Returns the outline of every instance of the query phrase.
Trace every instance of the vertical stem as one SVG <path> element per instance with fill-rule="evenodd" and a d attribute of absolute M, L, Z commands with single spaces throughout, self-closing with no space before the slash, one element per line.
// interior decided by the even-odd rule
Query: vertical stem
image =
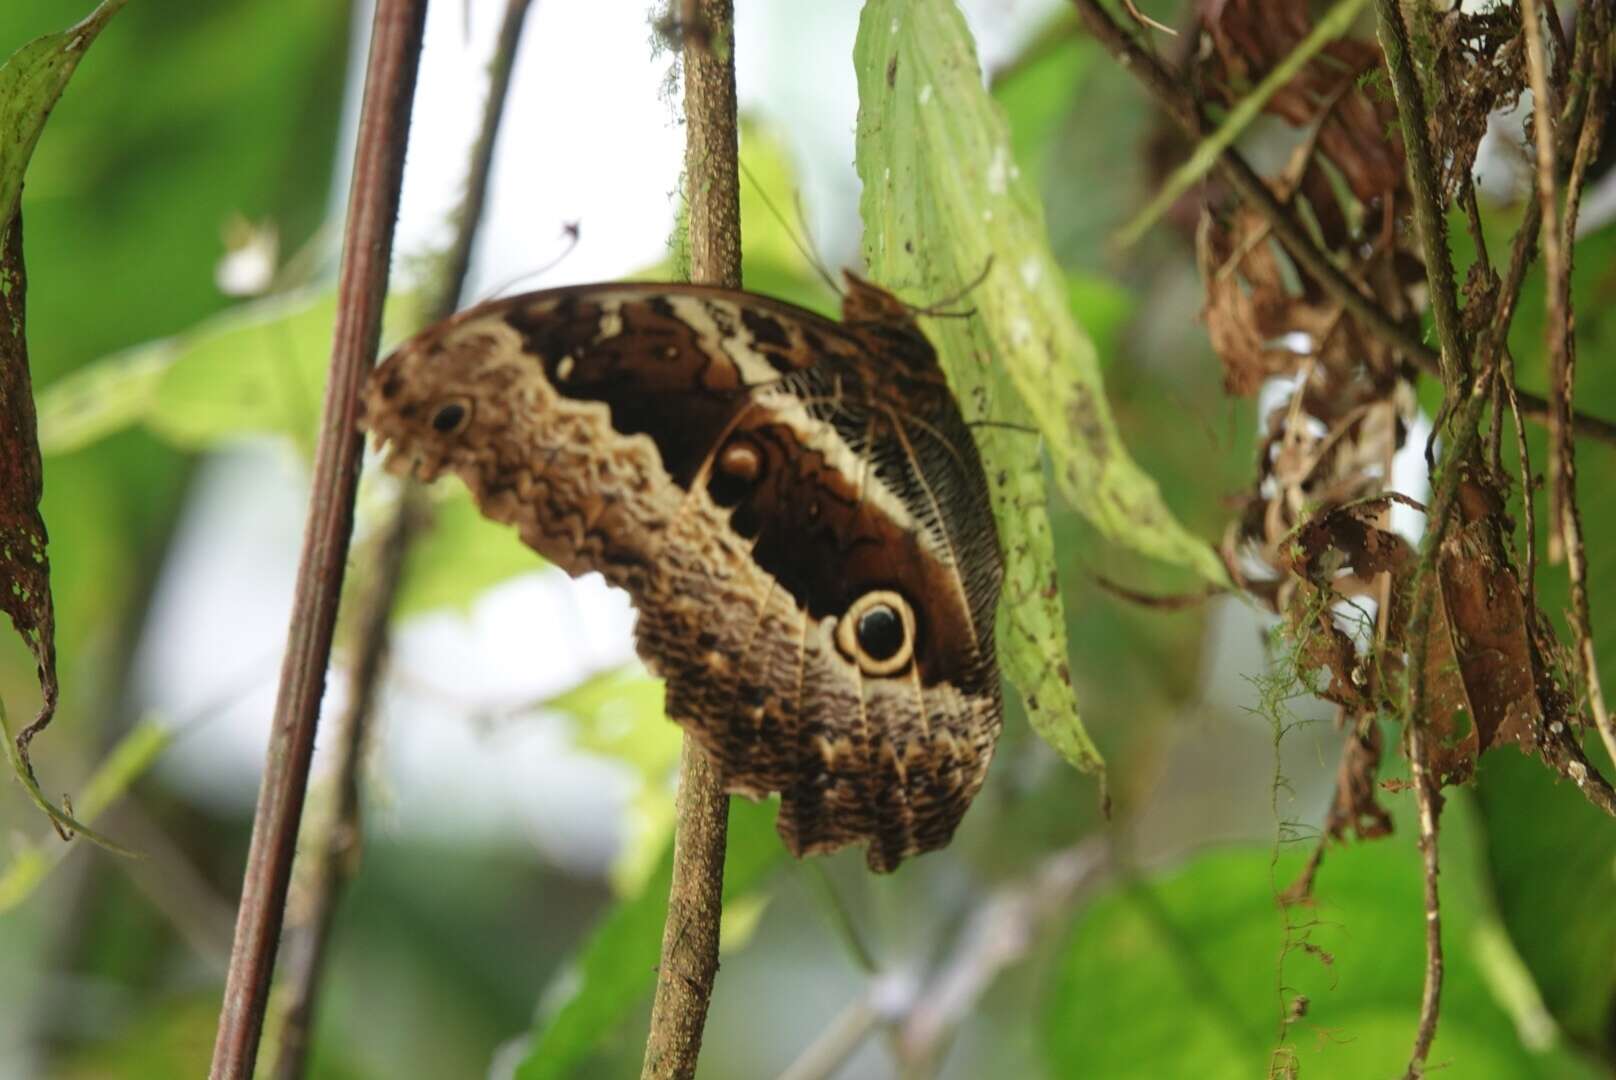
<path fill-rule="evenodd" d="M 253 1075 L 275 960 L 349 546 L 362 443 L 354 424 L 360 390 L 377 348 L 408 127 L 424 25 L 426 0 L 377 0 L 346 225 L 329 380 L 315 461 L 310 508 L 296 583 L 290 629 L 248 859 L 211 1071 L 213 1080 L 235 1080 Z"/>
<path fill-rule="evenodd" d="M 671 887 L 649 1035 L 642 1070 L 642 1078 L 693 1078 L 717 967 L 728 803 L 701 748 L 686 734 L 682 750 Z M 681 0 L 687 143 L 684 184 L 689 206 L 690 273 L 692 281 L 738 289 L 741 283 L 737 108 L 733 59 L 732 0 Z"/>
<path fill-rule="evenodd" d="M 1426 726 L 1410 724 L 1406 730 L 1410 771 L 1418 808 L 1419 846 L 1423 862 L 1423 906 L 1425 921 L 1425 967 L 1421 1003 L 1415 1038 L 1404 1080 L 1417 1080 L 1422 1074 L 1437 1028 L 1444 971 L 1444 961 L 1440 919 L 1438 822 L 1442 801 L 1437 782 L 1429 771 L 1426 749 Z"/>
<path fill-rule="evenodd" d="M 1589 44 L 1592 65 L 1588 102 L 1576 144 L 1562 212 L 1557 213 L 1555 137 L 1551 130 L 1546 61 L 1535 0 L 1523 0 L 1522 16 L 1527 35 L 1527 59 L 1534 96 L 1534 131 L 1536 143 L 1538 200 L 1542 210 L 1541 244 L 1544 252 L 1546 287 L 1546 330 L 1550 372 L 1549 473 L 1549 561 L 1565 555 L 1571 591 L 1570 623 L 1594 724 L 1612 760 L 1616 762 L 1616 727 L 1604 695 L 1595 653 L 1587 585 L 1587 562 L 1576 490 L 1575 441 L 1570 432 L 1575 389 L 1575 344 L 1571 290 L 1572 248 L 1581 190 L 1600 143 L 1609 87 L 1608 7 L 1588 4 L 1582 11 L 1578 40 Z"/>
<path fill-rule="evenodd" d="M 1397 0 L 1377 0 L 1380 42 L 1385 53 L 1395 95 L 1409 170 L 1409 178 L 1430 288 L 1432 308 L 1441 350 L 1441 369 L 1449 412 L 1458 409 L 1461 384 L 1469 379 L 1469 357 L 1464 345 L 1452 261 L 1428 133 L 1424 96 L 1409 53 L 1409 39 Z"/>
<path fill-rule="evenodd" d="M 317 860 L 310 889 L 309 932 L 304 949 L 293 949 L 282 992 L 285 1000 L 273 1073 L 278 1080 L 296 1080 L 305 1074 L 319 989 L 340 896 L 359 856 L 362 833 L 359 770 L 381 670 L 389 650 L 387 627 L 420 499 L 419 489 L 409 487 L 376 552 L 374 577 L 360 602 L 355 631 L 357 646 L 353 672 L 354 694 L 338 726 L 333 767 L 339 786 L 331 825 L 317 849 L 305 853 Z"/>
<path fill-rule="evenodd" d="M 1522 0 L 1521 7 L 1529 81 L 1533 96 L 1533 130 L 1535 146 L 1536 190 L 1541 227 L 1540 240 L 1546 279 L 1545 317 L 1547 326 L 1551 408 L 1548 415 L 1549 563 L 1560 562 L 1564 543 L 1560 475 L 1566 438 L 1565 401 L 1557 401 L 1554 391 L 1564 385 L 1566 311 L 1568 281 L 1560 239 L 1555 179 L 1556 165 L 1553 97 L 1549 88 L 1540 9 L 1535 0 Z"/>
<path fill-rule="evenodd" d="M 735 289 L 741 288 L 741 270 L 737 108 L 733 55 L 733 0 L 681 0 L 684 33 L 683 62 L 687 135 L 684 187 L 689 209 L 690 277 L 693 282 Z"/>
<path fill-rule="evenodd" d="M 429 512 L 424 488 L 407 482 L 391 517 L 380 532 L 369 582 L 353 618 L 352 697 L 339 727 L 333 765 L 338 796 L 331 827 L 318 846 L 304 854 L 316 861 L 308 906 L 307 934 L 286 979 L 283 1016 L 275 1067 L 276 1080 L 296 1080 L 305 1075 L 319 991 L 338 904 L 356 868 L 362 841 L 362 805 L 359 769 L 390 641 L 390 626 L 408 551 Z M 472 146 L 464 197 L 455 215 L 455 230 L 427 316 L 433 322 L 451 315 L 464 289 L 473 245 L 483 214 L 494 149 L 506 105 L 517 47 L 533 0 L 509 0 L 490 62 L 490 80 L 477 139 Z"/>

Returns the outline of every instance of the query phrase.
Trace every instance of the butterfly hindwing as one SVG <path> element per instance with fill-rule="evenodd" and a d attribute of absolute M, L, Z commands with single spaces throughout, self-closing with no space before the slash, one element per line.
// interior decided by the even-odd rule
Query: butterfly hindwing
<path fill-rule="evenodd" d="M 667 684 L 667 712 L 702 744 L 727 790 L 756 796 L 780 792 L 779 831 L 798 855 L 864 841 L 872 868 L 891 870 L 907 855 L 945 845 L 982 781 L 1001 722 L 992 622 L 1000 578 L 999 554 L 980 459 L 928 342 L 897 298 L 851 276 L 842 323 L 751 294 L 686 285 L 614 284 L 556 289 L 493 301 L 426 330 L 381 363 L 367 388 L 364 426 L 393 446 L 393 462 L 425 479 L 450 470 L 464 480 L 488 516 L 515 525 L 525 542 L 574 575 L 594 570 L 630 592 L 639 611 L 636 646 Z"/>

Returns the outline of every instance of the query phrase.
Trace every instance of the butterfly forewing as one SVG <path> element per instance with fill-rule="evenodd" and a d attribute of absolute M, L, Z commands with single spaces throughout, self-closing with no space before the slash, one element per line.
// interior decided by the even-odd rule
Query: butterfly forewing
<path fill-rule="evenodd" d="M 367 390 L 364 425 L 392 447 L 395 468 L 459 474 L 489 516 L 515 525 L 525 541 L 573 574 L 597 570 L 630 592 L 640 613 L 636 634 L 640 654 L 667 682 L 667 712 L 701 742 L 728 790 L 753 795 L 780 792 L 779 832 L 798 855 L 864 841 L 872 868 L 891 870 L 907 855 L 944 845 L 982 782 L 1001 721 L 991 622 L 1000 578 L 999 553 L 979 458 L 928 342 L 897 298 L 852 277 L 841 323 L 753 294 L 684 285 L 624 284 L 572 287 L 490 302 L 424 332 L 380 364 Z"/>

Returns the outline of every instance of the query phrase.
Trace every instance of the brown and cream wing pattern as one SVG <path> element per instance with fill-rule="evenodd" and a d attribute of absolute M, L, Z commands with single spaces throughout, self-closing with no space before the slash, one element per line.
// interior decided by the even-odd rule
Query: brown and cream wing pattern
<path fill-rule="evenodd" d="M 366 391 L 364 426 L 393 447 L 393 465 L 429 479 L 446 470 L 461 476 L 489 517 L 515 525 L 525 542 L 574 575 L 596 570 L 634 597 L 640 655 L 667 681 L 667 712 L 699 740 L 729 792 L 782 795 L 778 831 L 797 855 L 865 842 L 871 868 L 890 871 L 907 855 L 945 845 L 983 780 L 1001 722 L 992 623 L 1001 575 L 997 540 L 978 453 L 928 343 L 900 301 L 851 275 L 842 324 L 753 294 L 685 285 L 613 284 L 549 290 L 480 305 L 422 333 L 380 364 Z"/>

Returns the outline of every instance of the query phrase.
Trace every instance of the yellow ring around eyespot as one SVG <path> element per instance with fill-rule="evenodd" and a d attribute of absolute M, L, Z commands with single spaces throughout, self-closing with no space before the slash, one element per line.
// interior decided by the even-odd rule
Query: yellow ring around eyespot
<path fill-rule="evenodd" d="M 859 597 L 844 614 L 838 624 L 835 635 L 836 644 L 846 657 L 856 663 L 864 674 L 874 677 L 889 676 L 901 672 L 912 662 L 915 636 L 915 621 L 912 607 L 901 594 L 890 590 L 874 590 Z M 869 655 L 861 646 L 857 638 L 858 623 L 864 614 L 875 606 L 885 605 L 897 613 L 903 629 L 903 641 L 899 649 L 889 658 L 878 659 Z"/>

